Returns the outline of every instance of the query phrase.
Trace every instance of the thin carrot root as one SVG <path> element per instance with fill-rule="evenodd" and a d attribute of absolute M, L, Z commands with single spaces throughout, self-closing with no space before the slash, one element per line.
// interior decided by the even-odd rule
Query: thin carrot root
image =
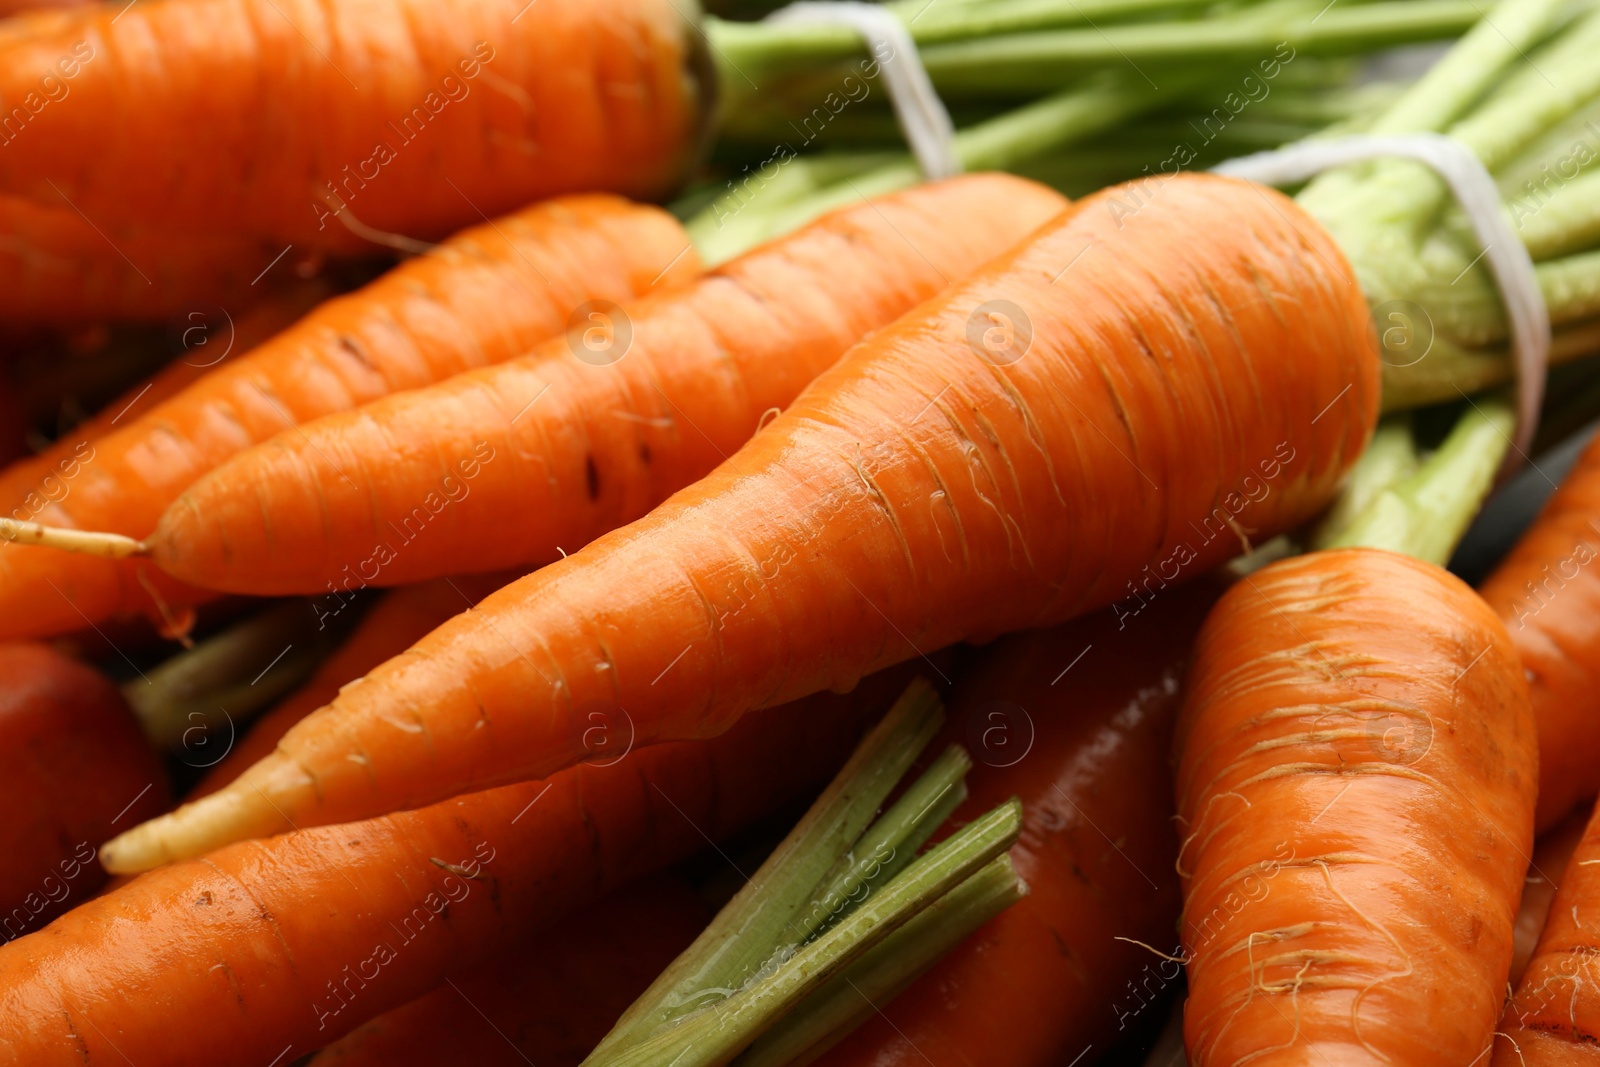
<path fill-rule="evenodd" d="M 52 548 L 73 553 L 111 559 L 123 559 L 147 555 L 150 551 L 145 542 L 118 534 L 75 530 L 0 517 L 0 538 L 13 543 Z"/>

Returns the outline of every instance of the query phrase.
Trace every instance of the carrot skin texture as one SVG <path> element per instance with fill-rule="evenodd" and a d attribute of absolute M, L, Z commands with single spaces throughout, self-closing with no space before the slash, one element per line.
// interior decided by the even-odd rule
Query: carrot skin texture
<path fill-rule="evenodd" d="M 115 686 L 91 667 L 66 658 L 41 644 L 0 644 L 0 809 L 5 812 L 0 838 L 0 944 L 43 928 L 53 917 L 92 894 L 107 879 L 94 850 L 104 835 L 165 810 L 168 791 L 165 773 Z"/>
<path fill-rule="evenodd" d="M 177 233 L 154 229 L 120 235 L 115 248 L 96 227 L 57 197 L 46 203 L 0 194 L 0 323 L 11 325 L 75 325 L 98 320 L 160 322 L 188 307 L 208 302 L 237 307 L 257 293 L 250 284 L 283 247 L 230 233 L 195 232 L 192 221 Z"/>
<path fill-rule="evenodd" d="M 1066 200 L 1045 186 L 1003 174 L 982 174 L 929 185 L 846 208 L 753 252 L 680 290 L 644 300 L 623 311 L 603 353 L 581 348 L 586 330 L 549 340 L 528 355 L 299 427 L 231 460 L 194 484 L 165 514 L 150 541 L 155 562 L 172 576 L 204 588 L 269 595 L 320 591 L 353 562 L 373 559 L 379 585 L 417 581 L 463 569 L 543 564 L 647 513 L 673 492 L 710 472 L 855 343 L 1019 241 L 1064 209 Z"/>
<path fill-rule="evenodd" d="M 450 979 L 451 983 L 371 1021 L 317 1054 L 311 1067 L 523 1067 L 530 1062 L 543 1067 L 577 1067 L 633 1001 L 707 925 L 713 910 L 680 880 L 663 875 L 633 883 L 550 930 Z"/>
<path fill-rule="evenodd" d="M 457 235 L 431 254 L 408 261 L 358 292 L 325 304 L 307 318 L 241 359 L 230 360 L 183 392 L 96 444 L 96 460 L 79 475 L 69 496 L 33 520 L 51 525 L 148 535 L 162 512 L 193 480 L 228 457 L 289 427 L 402 389 L 423 386 L 467 369 L 509 359 L 564 329 L 574 308 L 590 299 L 626 300 L 653 288 L 679 285 L 700 272 L 683 227 L 662 210 L 596 194 L 548 202 Z M 148 561 L 111 562 L 9 544 L 0 550 L 0 636 L 67 633 L 91 621 L 139 612 L 161 616 L 145 581 L 152 583 L 166 606 L 197 602 L 204 595 L 163 577 Z"/>
<path fill-rule="evenodd" d="M 265 342 L 335 294 L 326 283 L 314 281 L 287 286 L 269 295 L 236 318 L 232 337 L 216 337 L 217 344 L 229 344 L 225 355 L 199 347 L 192 353 L 176 358 L 147 381 L 133 386 L 38 454 L 13 462 L 0 471 L 0 501 L 12 506 L 11 517 L 28 522 L 62 492 L 70 492 L 70 481 L 76 476 L 78 464 L 93 453 L 93 442 L 115 431 L 118 423 L 129 422 L 194 384 L 229 356 L 239 356 Z M 42 495 L 42 488 L 54 489 L 49 496 Z M 40 484 L 52 476 L 56 482 Z"/>
<path fill-rule="evenodd" d="M 1504 994 L 1521 885 L 1531 847 L 1537 751 L 1526 683 L 1512 642 L 1492 610 L 1458 579 L 1426 563 L 1379 550 L 1353 548 L 1285 560 L 1253 574 L 1222 599 L 1202 630 L 1191 666 L 1177 735 L 1180 871 L 1186 879 L 1182 937 L 1189 957 L 1185 1032 L 1190 1064 L 1397 1063 L 1461 1067 L 1487 1051 Z"/>
<path fill-rule="evenodd" d="M 19 100 L 67 63 L 76 73 L 64 82 L 74 103 L 50 103 L 7 140 L 0 164 L 0 191 L 55 205 L 65 196 L 112 236 L 133 228 L 191 224 L 197 209 L 237 233 L 339 251 L 373 250 L 332 216 L 341 208 L 374 229 L 428 241 L 553 195 L 594 189 L 654 200 L 672 191 L 696 152 L 709 90 L 700 83 L 699 37 L 671 0 L 545 0 L 526 12 L 518 0 L 466 0 L 446 8 L 416 0 L 375 0 L 336 10 L 306 0 L 184 0 L 132 9 L 90 7 L 4 39 L 0 99 Z M 128 129 L 126 115 L 163 118 Z"/>
<path fill-rule="evenodd" d="M 1500 613 L 1522 656 L 1539 725 L 1540 751 L 1539 829 L 1547 829 L 1600 790 L 1600 620 L 1600 467 L 1600 441 L 1591 442 L 1529 530 L 1481 586 L 1481 595 Z"/>
<path fill-rule="evenodd" d="M 334 699 L 340 689 L 389 659 L 401 653 L 433 629 L 520 575 L 514 572 L 443 579 L 395 590 L 369 609 L 346 640 L 317 669 L 305 683 L 253 723 L 243 738 L 205 775 L 189 796 L 189 800 L 219 790 L 258 760 L 270 754 L 284 733 L 307 715 Z"/>
<path fill-rule="evenodd" d="M 1549 872 L 1559 884 L 1534 953 L 1508 1004 L 1495 1043 L 1494 1066 L 1525 1063 L 1532 1067 L 1562 1067 L 1600 1062 L 1600 992 L 1596 986 L 1600 939 L 1593 930 L 1593 916 L 1600 899 L 1600 822 L 1592 815 L 1563 872 Z"/>
<path fill-rule="evenodd" d="M 1285 197 L 1223 178 L 1190 176 L 1168 180 L 1130 217 L 1117 187 L 1075 205 L 1024 243 L 857 346 L 725 464 L 642 519 L 500 591 L 367 677 L 285 736 L 278 750 L 225 791 L 139 832 L 167 856 L 284 826 L 282 818 L 329 823 L 402 808 L 507 780 L 541 777 L 582 757 L 574 742 L 583 709 L 597 701 L 628 709 L 642 743 L 719 733 L 746 711 L 852 681 L 923 650 L 1070 618 L 1132 593 L 1135 584 L 1192 577 L 1240 550 L 1232 527 L 1260 538 L 1294 526 L 1320 509 L 1364 444 L 1377 417 L 1378 361 L 1361 290 L 1331 239 Z M 998 367 L 966 339 L 976 312 L 1000 299 L 1031 311 L 1031 350 Z M 1231 216 L 1235 223 L 1219 235 L 1211 219 Z M 397 715 L 428 735 L 396 730 Z M 1174 261 L 1173 246 L 1196 250 Z"/>
<path fill-rule="evenodd" d="M 966 743 L 977 761 L 968 776 L 969 798 L 951 819 L 956 828 L 1013 795 L 1022 799 L 1026 821 L 1022 837 L 1010 854 L 1030 894 L 980 930 L 817 1062 L 827 1067 L 912 1067 L 931 1053 L 942 1067 L 1045 1067 L 1067 1063 L 1087 1047 L 1103 1050 L 1140 1016 L 1148 999 L 1177 981 L 1179 969 L 1118 935 L 1168 950 L 1180 905 L 1168 759 L 1183 667 L 1195 634 L 1223 585 L 1209 579 L 1159 597 L 1149 613 L 1124 627 L 1110 610 L 1063 626 L 1009 636 L 979 652 L 971 671 L 958 677 L 950 699 L 946 742 Z"/>
<path fill-rule="evenodd" d="M 635 877 L 685 856 L 817 786 L 844 761 L 868 721 L 883 710 L 910 677 L 906 671 L 885 672 L 846 696 L 826 694 L 754 717 L 721 738 L 634 751 L 608 766 L 580 766 L 551 779 L 463 797 L 423 810 L 246 843 L 151 873 L 64 916 L 41 932 L 0 948 L 1 1060 L 41 1067 L 122 1055 L 175 1066 L 270 1060 L 291 1043 L 299 1054 L 320 1047 Z"/>
<path fill-rule="evenodd" d="M 1515 931 L 1513 958 L 1509 976 L 1513 989 L 1520 981 L 1537 948 L 1557 892 L 1574 853 L 1583 838 L 1588 820 L 1582 812 L 1574 812 L 1553 829 L 1539 836 L 1524 886 Z"/>

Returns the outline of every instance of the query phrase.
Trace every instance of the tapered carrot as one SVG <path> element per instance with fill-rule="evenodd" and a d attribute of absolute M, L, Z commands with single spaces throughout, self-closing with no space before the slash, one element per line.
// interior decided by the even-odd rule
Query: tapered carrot
<path fill-rule="evenodd" d="M 0 644 L 0 855 L 0 943 L 42 929 L 55 915 L 92 895 L 107 878 L 96 857 L 98 840 L 119 826 L 128 826 L 165 808 L 168 789 L 164 772 L 115 686 L 93 669 L 36 644 Z"/>
<path fill-rule="evenodd" d="M 1382 550 L 1345 548 L 1282 561 L 1252 575 L 1225 595 L 1202 630 L 1190 669 L 1179 727 L 1177 791 L 1185 901 L 1182 928 L 1190 986 L 1184 1026 L 1191 1067 L 1219 1064 L 1396 1063 L 1461 1067 L 1486 1054 L 1498 1015 L 1512 953 L 1512 930 L 1531 847 L 1537 752 L 1527 688 L 1513 643 L 1492 610 L 1457 579 L 1433 565 Z"/>
<path fill-rule="evenodd" d="M 791 707 L 758 714 L 718 739 L 626 751 L 628 722 L 616 712 L 583 722 L 596 762 L 550 779 L 468 796 L 419 811 L 252 842 L 136 879 L 0 950 L 0 1061 L 50 1067 L 118 1057 L 179 1067 L 294 1058 L 415 997 L 638 875 L 677 860 L 801 795 L 828 777 L 907 680 L 905 670 L 879 676 L 847 696 L 822 694 Z"/>
<path fill-rule="evenodd" d="M 1600 903 L 1600 822 L 1591 819 L 1563 872 L 1549 872 L 1559 883 L 1535 952 L 1509 1000 L 1495 1044 L 1492 1064 L 1534 1067 L 1561 1067 L 1594 1063 L 1600 1054 L 1600 997 L 1595 960 L 1600 954 L 1600 926 L 1596 925 Z"/>
<path fill-rule="evenodd" d="M 285 286 L 266 294 L 233 322 L 212 323 L 200 312 L 194 328 L 183 353 L 147 381 L 134 385 L 38 454 L 0 469 L 0 502 L 10 506 L 10 516 L 27 522 L 71 491 L 71 483 L 85 461 L 92 461 L 94 442 L 179 393 L 231 357 L 239 356 L 263 343 L 335 294 L 326 282 L 316 281 Z M 183 330 L 178 330 L 178 342 L 183 344 Z"/>
<path fill-rule="evenodd" d="M 44 202 L 0 194 L 0 322 L 13 325 L 44 324 L 76 325 L 93 320 L 160 322 L 194 303 L 240 304 L 252 294 L 252 282 L 284 248 L 265 241 L 189 225 L 175 233 L 151 227 L 111 238 L 59 197 Z M 0 115 L 0 132 L 5 129 L 7 111 Z M 11 103 L 10 92 L 0 98 Z"/>
<path fill-rule="evenodd" d="M 1067 205 L 1047 187 L 998 173 L 937 182 L 846 208 L 714 271 L 682 291 L 659 295 L 534 349 L 529 355 L 300 427 L 240 455 L 196 483 L 168 509 L 150 542 L 154 561 L 169 574 L 194 585 L 241 593 L 318 592 L 352 583 L 397 584 L 459 571 L 546 563 L 635 518 L 711 470 L 855 343 L 1022 239 Z"/>
<path fill-rule="evenodd" d="M 1594 624 L 1600 601 L 1600 439 L 1588 446 L 1534 524 L 1481 586 L 1481 595 L 1501 614 L 1524 661 L 1539 727 L 1540 759 L 1538 826 L 1545 830 L 1600 788 L 1600 629 Z"/>
<path fill-rule="evenodd" d="M 540 777 L 583 757 L 573 738 L 582 708 L 598 700 L 628 709 L 642 743 L 718 733 L 749 709 L 848 684 L 869 671 L 953 642 L 1062 619 L 1193 575 L 1319 510 L 1370 434 L 1377 407 L 1377 361 L 1362 295 L 1335 246 L 1279 195 L 1213 176 L 1160 181 L 1130 217 L 1114 189 L 1074 206 L 1018 247 L 856 347 L 720 468 L 639 521 L 500 591 L 343 692 L 231 786 L 118 839 L 105 853 L 120 871 L 137 870 L 289 825 L 348 820 L 514 779 Z"/>
<path fill-rule="evenodd" d="M 95 460 L 76 476 L 70 495 L 39 513 L 35 522 L 147 534 L 165 506 L 198 476 L 242 449 L 315 417 L 517 355 L 563 329 L 577 306 L 591 300 L 623 301 L 658 286 L 673 287 L 698 273 L 696 258 L 679 224 L 663 211 L 604 196 L 582 196 L 548 202 L 458 235 L 433 252 L 403 264 L 359 292 L 331 302 L 245 357 L 229 360 L 194 385 L 94 445 Z M 160 584 L 147 564 L 70 557 L 53 551 L 0 546 L 0 634 L 58 634 L 114 615 L 142 611 L 158 618 L 195 596 L 170 583 Z"/>
<path fill-rule="evenodd" d="M 286 731 L 310 713 L 335 698 L 340 689 L 404 650 L 449 618 L 472 607 L 485 596 L 520 576 L 515 572 L 440 579 L 392 591 L 364 614 L 352 633 L 303 685 L 252 724 L 248 732 L 202 779 L 190 795 L 190 799 L 221 789 L 256 761 L 270 754 Z M 319 622 L 332 622 L 325 613 Z"/>
<path fill-rule="evenodd" d="M 660 875 L 633 883 L 574 915 L 558 927 L 505 950 L 483 964 L 457 973 L 435 991 L 369 1022 L 322 1051 L 311 1062 L 314 1067 L 497 1067 L 521 1067 L 530 1062 L 541 1067 L 576 1067 L 656 975 L 693 941 L 711 917 L 712 909 L 680 879 Z"/>
<path fill-rule="evenodd" d="M 344 225 L 430 240 L 555 194 L 601 189 L 651 199 L 671 191 L 693 158 L 710 99 L 698 37 L 671 0 L 542 0 L 533 8 L 515 0 L 475 0 L 445 9 L 417 0 L 389 0 L 359 9 L 329 8 L 301 0 L 264 0 L 244 7 L 219 0 L 171 0 L 129 8 L 95 5 L 0 41 L 0 97 L 9 107 L 0 120 L 0 191 L 57 205 L 65 197 L 108 234 L 192 223 L 198 213 L 228 230 L 306 246 L 370 250 L 375 246 Z M 30 93 L 42 107 L 19 108 Z"/>
<path fill-rule="evenodd" d="M 1065 626 L 1015 635 L 983 650 L 957 681 L 949 706 L 948 739 L 968 745 L 976 761 L 967 778 L 969 797 L 952 818 L 957 827 L 1014 794 L 1024 803 L 1025 831 L 1010 855 L 1030 894 L 990 922 L 818 1061 L 828 1067 L 894 1067 L 924 1063 L 1035 1067 L 1094 1061 L 1133 1027 L 1157 1021 L 1145 1013 L 1178 978 L 1179 968 L 1140 945 L 1169 948 L 1180 905 L 1168 759 L 1183 666 L 1200 625 L 1222 584 L 1206 580 L 1156 600 L 1150 612 L 1125 626 L 1110 610 Z"/>

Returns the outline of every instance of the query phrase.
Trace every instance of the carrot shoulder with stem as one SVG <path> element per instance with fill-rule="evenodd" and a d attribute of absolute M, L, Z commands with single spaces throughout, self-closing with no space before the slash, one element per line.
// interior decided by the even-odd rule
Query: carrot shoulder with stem
<path fill-rule="evenodd" d="M 547 563 L 634 519 L 716 467 L 852 345 L 1010 247 L 1065 208 L 1065 198 L 1040 185 L 1001 173 L 959 177 L 853 205 L 749 253 L 682 288 L 619 309 L 609 308 L 518 358 L 298 427 L 237 456 L 198 481 L 169 507 L 147 543 L 153 561 L 169 575 L 196 586 L 240 593 L 318 592 L 352 582 L 394 585 L 461 571 Z M 437 519 L 425 504 L 458 462 L 475 474 Z"/>
<path fill-rule="evenodd" d="M 1133 216 L 1119 211 L 1119 188 L 1075 205 L 1015 249 L 858 345 L 721 467 L 641 520 L 502 590 L 354 685 L 285 736 L 277 751 L 226 789 L 117 839 L 106 853 L 120 871 L 134 871 L 285 827 L 358 818 L 516 779 L 541 777 L 582 758 L 574 729 L 594 702 L 628 711 L 641 744 L 718 733 L 750 709 L 849 684 L 869 671 L 953 642 L 1064 619 L 1121 598 L 1133 584 L 1188 577 L 1319 511 L 1367 440 L 1376 410 L 1378 365 L 1363 298 L 1338 250 L 1283 197 L 1223 178 L 1190 175 L 1161 182 Z"/>
<path fill-rule="evenodd" d="M 177 395 L 92 445 L 95 458 L 75 475 L 69 492 L 32 518 L 47 525 L 145 536 L 163 509 L 197 477 L 242 449 L 310 419 L 517 355 L 565 328 L 574 309 L 591 300 L 625 301 L 658 286 L 670 288 L 698 274 L 698 262 L 681 227 L 663 210 L 591 194 L 546 202 L 458 235 L 428 254 L 408 261 L 362 290 L 330 302 L 244 357 L 228 361 Z M 0 632 L 39 635 L 67 632 L 116 615 L 142 612 L 165 621 L 166 610 L 194 602 L 198 594 L 166 582 L 146 563 L 77 558 L 51 550 L 0 545 L 0 584 L 8 604 L 0 614 Z M 454 486 L 462 481 L 460 470 L 448 473 Z"/>

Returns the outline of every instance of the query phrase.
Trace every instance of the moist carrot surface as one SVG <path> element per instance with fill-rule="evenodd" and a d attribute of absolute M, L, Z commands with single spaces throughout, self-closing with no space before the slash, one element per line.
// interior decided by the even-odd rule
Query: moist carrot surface
<path fill-rule="evenodd" d="M 1182 932 L 1189 983 L 1185 1030 L 1190 1064 L 1397 1063 L 1461 1067 L 1486 1054 L 1504 994 L 1519 896 L 1531 849 L 1537 755 L 1531 707 L 1515 647 L 1491 609 L 1460 581 L 1429 564 L 1379 550 L 1350 548 L 1281 561 L 1241 581 L 1220 602 L 1199 634 L 1177 733 L 1180 870 L 1186 881 Z"/>
<path fill-rule="evenodd" d="M 1588 446 L 1537 520 L 1481 587 L 1482 596 L 1499 612 L 1523 658 L 1539 726 L 1540 766 L 1538 825 L 1546 829 L 1600 788 L 1600 527 L 1600 439 Z"/>
<path fill-rule="evenodd" d="M 640 743 L 718 734 L 750 709 L 849 684 L 870 671 L 956 641 L 1059 620 L 1193 576 L 1240 551 L 1242 537 L 1261 539 L 1302 522 L 1324 505 L 1371 432 L 1378 402 L 1378 361 L 1361 291 L 1332 242 L 1286 198 L 1236 181 L 1196 175 L 1164 181 L 1130 216 L 1120 186 L 1077 204 L 1015 249 L 857 346 L 721 467 L 641 520 L 500 591 L 369 675 L 298 726 L 233 786 L 119 840 L 106 856 L 129 871 L 285 827 L 360 818 L 511 780 L 542 777 L 583 757 L 581 720 L 595 703 L 628 712 Z M 1213 218 L 1234 220 L 1219 236 Z"/>
<path fill-rule="evenodd" d="M 95 460 L 74 477 L 69 493 L 33 519 L 47 524 L 148 534 L 162 512 L 196 477 L 246 447 L 310 419 L 523 353 L 534 344 L 565 329 L 572 310 L 588 300 L 626 300 L 658 286 L 676 286 L 699 272 L 683 228 L 664 211 L 599 194 L 548 201 L 458 235 L 427 255 L 408 261 L 356 293 L 334 300 L 242 358 L 231 359 L 173 398 L 95 444 Z M 158 616 L 201 595 L 166 581 L 147 563 L 119 563 L 9 545 L 0 546 L 0 635 L 64 633 L 117 615 L 141 612 Z"/>
<path fill-rule="evenodd" d="M 791 708 L 762 712 L 715 741 L 658 746 L 570 770 L 552 779 L 459 798 L 425 810 L 252 842 L 139 878 L 0 950 L 0 1060 L 37 1067 L 130 1059 L 176 1066 L 270 1061 L 291 1046 L 290 1058 L 314 1050 L 647 871 L 681 858 L 822 784 L 906 681 L 904 672 L 889 672 L 847 696 L 822 694 Z"/>
<path fill-rule="evenodd" d="M 52 77 L 68 94 L 31 115 L 0 152 L 0 192 L 55 206 L 65 197 L 110 234 L 192 222 L 198 212 L 228 229 L 285 243 L 361 251 L 376 247 L 340 224 L 343 212 L 371 229 L 429 241 L 551 195 L 597 189 L 648 198 L 670 192 L 697 150 L 709 89 L 702 84 L 696 36 L 672 0 L 542 0 L 530 9 L 520 0 L 471 0 L 443 5 L 420 0 L 375 0 L 330 6 L 305 0 L 161 0 L 127 9 L 95 6 L 31 21 L 0 38 L 0 99 L 18 100 Z"/>
<path fill-rule="evenodd" d="M 852 206 L 743 256 L 675 293 L 664 293 L 621 310 L 606 308 L 525 356 L 296 428 L 240 455 L 196 483 L 168 509 L 150 541 L 153 559 L 168 574 L 200 587 L 261 594 L 318 593 L 351 581 L 391 585 L 460 571 L 547 563 L 632 520 L 714 468 L 856 342 L 1016 243 L 1067 206 L 1063 197 L 1035 183 L 999 173 L 934 183 Z"/>

